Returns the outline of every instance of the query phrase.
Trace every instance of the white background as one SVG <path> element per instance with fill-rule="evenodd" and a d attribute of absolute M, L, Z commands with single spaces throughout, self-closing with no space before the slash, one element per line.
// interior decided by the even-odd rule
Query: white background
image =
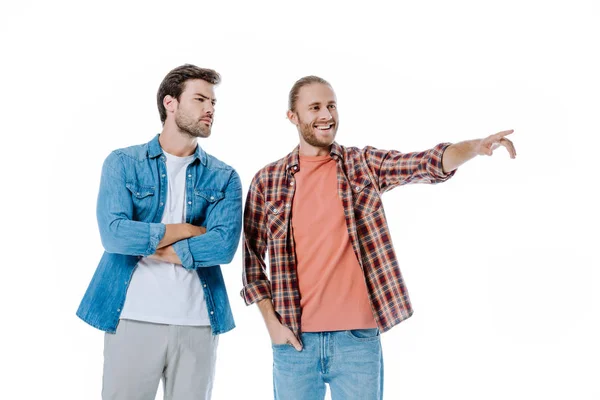
<path fill-rule="evenodd" d="M 600 281 L 598 253 L 598 168 L 600 85 L 599 73 L 600 4 L 594 1 L 312 2 L 224 2 L 77 2 L 24 0 L 0 5 L 1 168 L 2 252 L 0 279 L 3 378 L 0 397 L 15 399 L 98 399 L 101 387 L 103 334 L 79 320 L 74 314 L 102 253 L 94 215 L 102 160 L 115 148 L 146 142 L 161 129 L 154 96 L 163 77 L 171 68 L 187 62 L 216 69 L 223 75 L 212 138 L 200 142 L 205 149 L 238 169 L 246 192 L 251 177 L 262 166 L 290 152 L 297 142 L 296 130 L 285 118 L 288 90 L 299 77 L 315 73 L 329 80 L 337 92 L 341 124 L 337 140 L 342 144 L 414 151 L 429 148 L 440 142 L 473 139 L 513 127 L 518 158 L 512 161 L 503 149 L 467 163 L 447 184 L 402 187 L 383 196 L 398 257 L 413 301 L 415 315 L 383 336 L 386 399 L 600 399 Z M 272 399 L 271 352 L 267 333 L 256 306 L 246 307 L 238 294 L 241 284 L 241 250 L 223 270 L 238 328 L 221 337 L 213 399 Z"/>

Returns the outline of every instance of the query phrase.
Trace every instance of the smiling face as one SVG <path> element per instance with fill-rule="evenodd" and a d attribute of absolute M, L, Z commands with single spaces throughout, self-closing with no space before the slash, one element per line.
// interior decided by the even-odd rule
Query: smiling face
<path fill-rule="evenodd" d="M 214 115 L 214 107 L 216 103 L 214 92 L 214 85 L 201 79 L 195 79 L 186 81 L 184 90 L 180 96 L 177 107 L 174 113 L 175 122 L 180 131 L 192 137 L 196 137 L 205 138 L 210 136 Z"/>
<path fill-rule="evenodd" d="M 301 147 L 311 147 L 319 149 L 328 149 L 334 141 L 336 135 L 339 122 L 335 92 L 328 84 L 318 83 L 313 83 L 302 87 L 299 90 L 293 110 L 288 110 L 288 119 L 297 126 L 300 136 Z"/>

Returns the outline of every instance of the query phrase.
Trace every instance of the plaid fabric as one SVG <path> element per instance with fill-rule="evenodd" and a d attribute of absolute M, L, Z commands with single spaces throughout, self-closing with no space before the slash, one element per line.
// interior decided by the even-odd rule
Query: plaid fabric
<path fill-rule="evenodd" d="M 372 147 L 359 148 L 346 148 L 334 142 L 331 149 L 331 155 L 337 162 L 338 194 L 342 200 L 348 231 L 354 252 L 363 271 L 376 323 L 383 333 L 413 314 L 408 294 L 398 265 L 380 196 L 384 192 L 400 185 L 411 183 L 439 183 L 448 179 L 455 173 L 444 174 L 442 168 L 442 154 L 451 143 L 442 143 L 427 151 L 415 153 L 404 153 L 376 149 Z M 280 160 L 266 166 L 253 177 L 246 201 L 244 215 L 244 263 L 242 296 L 248 305 L 265 298 L 271 298 L 279 320 L 297 335 L 301 333 L 301 317 L 300 296 L 297 279 L 295 251 L 291 221 L 291 207 L 295 190 L 294 174 L 300 170 L 298 148 Z M 270 275 L 266 269 L 265 256 L 267 249 L 269 254 Z"/>

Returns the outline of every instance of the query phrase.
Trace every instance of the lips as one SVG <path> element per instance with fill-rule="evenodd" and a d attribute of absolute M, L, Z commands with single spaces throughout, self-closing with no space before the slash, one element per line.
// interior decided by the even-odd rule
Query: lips
<path fill-rule="evenodd" d="M 323 131 L 327 131 L 331 129 L 336 124 L 333 122 L 325 124 L 314 124 L 313 127 L 318 130 Z"/>
<path fill-rule="evenodd" d="M 201 121 L 206 123 L 210 125 L 212 124 L 212 119 L 210 118 L 202 118 Z"/>

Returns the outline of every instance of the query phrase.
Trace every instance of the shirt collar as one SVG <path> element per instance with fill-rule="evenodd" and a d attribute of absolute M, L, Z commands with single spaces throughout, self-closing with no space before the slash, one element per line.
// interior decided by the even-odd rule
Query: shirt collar
<path fill-rule="evenodd" d="M 290 154 L 285 158 L 286 170 L 292 170 L 296 173 L 299 169 L 299 144 Z M 340 146 L 337 142 L 333 142 L 332 146 L 331 144 L 330 155 L 336 160 L 342 160 L 343 158 L 342 146 Z"/>
<path fill-rule="evenodd" d="M 157 134 L 148 144 L 148 156 L 151 158 L 155 158 L 159 156 L 163 155 L 163 151 L 161 147 L 159 142 L 159 138 L 160 134 Z M 194 160 L 199 159 L 202 164 L 206 166 L 207 156 L 203 149 L 202 149 L 200 145 L 197 145 L 194 155 Z"/>

